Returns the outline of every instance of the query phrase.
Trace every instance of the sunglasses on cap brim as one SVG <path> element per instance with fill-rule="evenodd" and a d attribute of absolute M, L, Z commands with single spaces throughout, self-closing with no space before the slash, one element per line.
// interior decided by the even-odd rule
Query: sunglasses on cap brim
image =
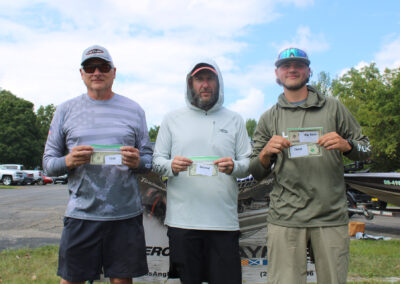
<path fill-rule="evenodd" d="M 295 48 L 289 48 L 291 49 L 287 49 L 281 52 L 278 57 L 278 60 L 285 59 L 293 57 L 303 58 L 308 60 L 308 58 L 307 54 L 303 51 L 299 49 Z"/>

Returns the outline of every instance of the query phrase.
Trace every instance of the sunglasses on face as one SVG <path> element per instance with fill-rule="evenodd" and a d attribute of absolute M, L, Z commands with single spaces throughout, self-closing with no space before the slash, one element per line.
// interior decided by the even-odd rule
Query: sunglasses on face
<path fill-rule="evenodd" d="M 307 54 L 303 51 L 299 49 L 295 48 L 289 48 L 291 49 L 287 49 L 281 52 L 278 57 L 278 60 L 283 59 L 294 57 L 299 57 L 303 58 L 308 59 L 308 58 Z"/>
<path fill-rule="evenodd" d="M 82 68 L 83 69 L 85 73 L 94 73 L 96 69 L 96 68 L 102 73 L 108 73 L 112 68 L 110 64 L 106 63 L 101 63 L 97 64 L 91 64 L 83 65 Z"/>

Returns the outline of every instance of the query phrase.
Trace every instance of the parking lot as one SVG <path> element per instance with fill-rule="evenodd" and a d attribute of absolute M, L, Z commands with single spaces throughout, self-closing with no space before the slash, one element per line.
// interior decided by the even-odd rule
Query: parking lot
<path fill-rule="evenodd" d="M 29 185 L 11 189 L 0 189 L 0 251 L 6 249 L 13 249 L 23 247 L 37 247 L 50 244 L 58 244 L 63 226 L 62 221 L 68 197 L 67 185 L 61 184 L 49 184 L 44 186 L 34 185 Z M 394 238 L 400 238 L 400 217 L 387 217 L 377 216 L 372 220 L 367 220 L 362 217 L 353 217 L 351 220 L 363 222 L 366 224 L 366 233 L 376 236 L 384 236 Z"/>
<path fill-rule="evenodd" d="M 57 184 L 49 184 L 47 185 L 28 185 L 12 189 L 0 189 L 0 250 L 24 247 L 36 247 L 51 244 L 58 244 L 61 235 L 62 227 L 62 220 L 68 198 L 67 185 Z"/>

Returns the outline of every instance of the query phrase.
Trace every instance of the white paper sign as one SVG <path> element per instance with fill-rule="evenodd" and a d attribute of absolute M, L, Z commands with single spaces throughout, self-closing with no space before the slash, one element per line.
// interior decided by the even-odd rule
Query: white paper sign
<path fill-rule="evenodd" d="M 319 132 L 317 131 L 300 131 L 299 134 L 299 142 L 302 143 L 316 143 L 319 138 Z"/>
<path fill-rule="evenodd" d="M 292 158 L 305 156 L 309 155 L 307 144 L 300 144 L 302 145 L 298 145 L 292 146 L 290 148 L 290 154 Z"/>
<path fill-rule="evenodd" d="M 105 164 L 108 165 L 121 165 L 122 163 L 122 155 L 120 154 L 116 154 L 114 155 L 106 155 L 105 158 Z"/>
<path fill-rule="evenodd" d="M 201 175 L 208 176 L 212 176 L 213 172 L 213 165 L 205 164 L 197 164 L 196 167 L 196 174 Z"/>

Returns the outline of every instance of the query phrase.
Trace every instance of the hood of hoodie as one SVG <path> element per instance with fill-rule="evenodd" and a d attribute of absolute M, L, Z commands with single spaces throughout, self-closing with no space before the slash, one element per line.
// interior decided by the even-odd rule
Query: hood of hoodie
<path fill-rule="evenodd" d="M 207 58 L 203 58 L 199 60 L 197 60 L 191 64 L 187 74 L 186 77 L 185 96 L 185 100 L 188 107 L 194 110 L 203 112 L 208 113 L 216 111 L 222 107 L 224 100 L 224 88 L 222 75 L 218 66 L 214 60 Z M 189 84 L 190 75 L 196 65 L 200 64 L 203 63 L 213 66 L 216 71 L 217 71 L 218 77 L 219 88 L 218 93 L 218 99 L 214 105 L 208 110 L 206 111 L 192 104 L 192 92 L 190 87 Z"/>
<path fill-rule="evenodd" d="M 304 109 L 316 107 L 321 107 L 325 104 L 326 100 L 325 96 L 319 93 L 318 90 L 313 87 L 309 85 L 307 85 L 308 93 L 308 95 L 305 101 L 305 102 L 300 105 L 295 105 L 290 103 L 286 98 L 283 93 L 279 96 L 278 101 L 278 105 L 283 108 L 302 108 Z"/>

